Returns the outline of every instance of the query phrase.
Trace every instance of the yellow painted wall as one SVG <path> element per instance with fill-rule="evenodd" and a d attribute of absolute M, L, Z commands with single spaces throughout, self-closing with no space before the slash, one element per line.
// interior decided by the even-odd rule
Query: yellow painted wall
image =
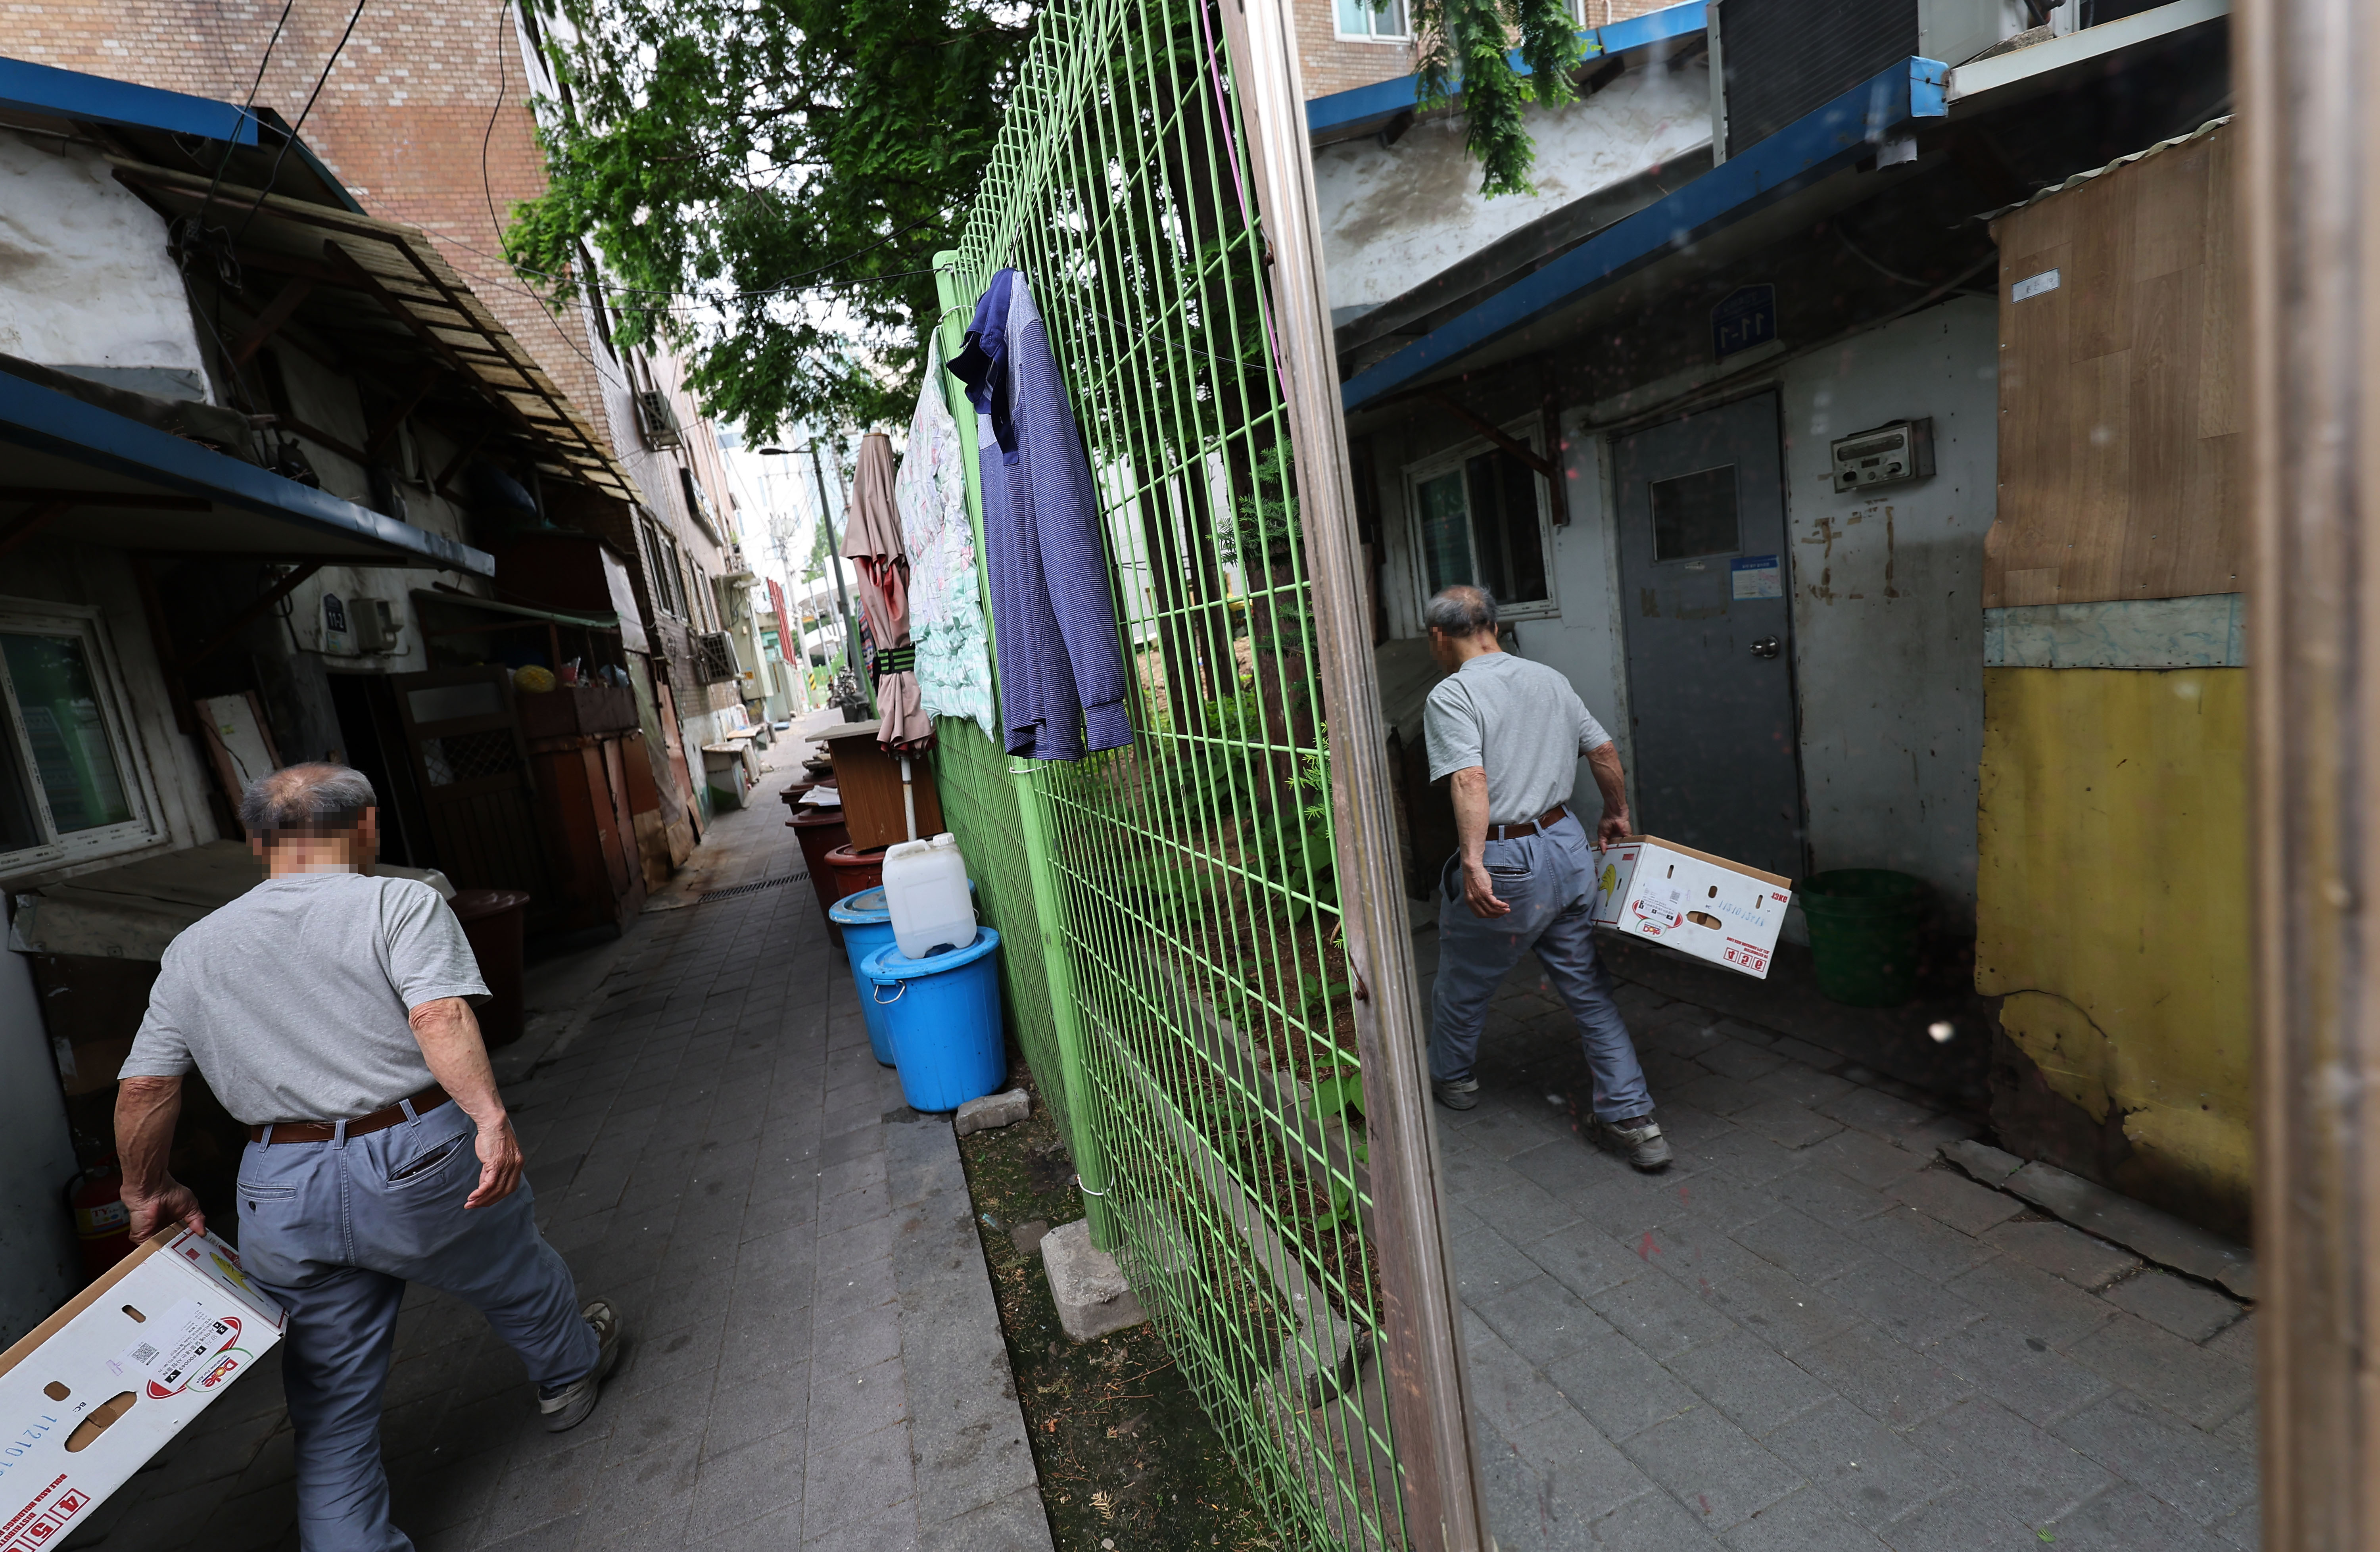
<path fill-rule="evenodd" d="M 2001 1018 L 2009 1037 L 2038 1066 L 2046 1087 L 2098 1127 L 2100 1157 L 2082 1171 L 2202 1222 L 2243 1234 L 2248 1221 L 2252 1172 L 2251 1025 L 2245 669 L 2158 670 L 1986 669 L 1980 809 L 1977 989 L 2005 999 Z"/>

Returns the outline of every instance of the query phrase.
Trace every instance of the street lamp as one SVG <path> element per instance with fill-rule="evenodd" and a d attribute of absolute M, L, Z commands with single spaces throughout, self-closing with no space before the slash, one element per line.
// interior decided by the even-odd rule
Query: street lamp
<path fill-rule="evenodd" d="M 808 448 L 789 450 L 768 445 L 756 450 L 763 456 L 790 456 L 806 451 L 810 455 L 819 492 L 820 519 L 831 557 L 831 571 L 835 584 L 841 617 L 845 629 L 846 661 L 859 682 L 871 713 L 876 709 L 873 690 L 856 656 L 856 632 L 846 587 L 841 571 L 842 562 L 829 510 L 829 499 L 819 445 L 814 441 Z"/>

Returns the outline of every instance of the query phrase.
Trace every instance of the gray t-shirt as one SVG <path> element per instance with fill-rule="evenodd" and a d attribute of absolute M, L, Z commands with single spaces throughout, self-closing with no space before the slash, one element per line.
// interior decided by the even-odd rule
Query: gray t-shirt
<path fill-rule="evenodd" d="M 1433 782 L 1468 767 L 1482 766 L 1487 773 L 1491 825 L 1531 821 L 1572 795 L 1578 758 L 1612 741 L 1560 672 L 1543 664 L 1500 651 L 1470 658 L 1432 690 L 1426 704 L 1425 730 Z"/>
<path fill-rule="evenodd" d="M 179 1076 L 196 1068 L 228 1111 L 240 1122 L 334 1121 L 363 1116 L 428 1087 L 433 1081 L 407 1017 L 410 1008 L 448 997 L 484 998 L 489 994 L 459 921 L 433 888 L 414 879 L 322 872 L 269 879 L 182 931 L 166 949 L 145 1017 L 119 1076 Z"/>

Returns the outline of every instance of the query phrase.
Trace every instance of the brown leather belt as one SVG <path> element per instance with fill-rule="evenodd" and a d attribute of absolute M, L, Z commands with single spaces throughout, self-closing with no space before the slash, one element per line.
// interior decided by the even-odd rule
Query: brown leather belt
<path fill-rule="evenodd" d="M 336 1123 L 322 1122 L 285 1122 L 250 1125 L 248 1130 L 251 1142 L 270 1143 L 317 1143 L 334 1140 L 339 1134 Z M 403 1101 L 345 1122 L 346 1134 L 350 1137 L 370 1134 L 397 1125 L 407 1119 Z M 414 1111 L 419 1116 L 448 1102 L 449 1095 L 435 1083 L 409 1098 Z"/>
<path fill-rule="evenodd" d="M 1487 833 L 1488 839 L 1502 840 L 1530 836 L 1553 826 L 1566 816 L 1566 805 L 1557 804 L 1536 820 L 1488 826 Z"/>

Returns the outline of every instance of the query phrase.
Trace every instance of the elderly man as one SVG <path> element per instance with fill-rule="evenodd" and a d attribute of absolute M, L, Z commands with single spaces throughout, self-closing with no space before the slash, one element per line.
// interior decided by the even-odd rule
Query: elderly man
<path fill-rule="evenodd" d="M 122 1077 L 115 1125 L 134 1237 L 175 1220 L 203 1228 L 198 1201 L 165 1168 L 184 1075 L 195 1069 L 250 1135 L 237 1182 L 237 1239 L 244 1268 L 288 1311 L 284 1381 L 295 1434 L 301 1544 L 306 1552 L 403 1552 L 413 1544 L 393 1525 L 379 1440 L 380 1413 L 400 1303 L 407 1281 L 420 1281 L 473 1303 L 525 1360 L 546 1428 L 562 1431 L 586 1419 L 618 1353 L 622 1326 L 608 1303 L 578 1304 L 570 1270 L 537 1231 L 519 1146 L 507 1119 L 471 1006 L 489 994 L 456 917 L 426 883 L 370 874 L 377 845 L 375 794 L 365 776 L 337 765 L 295 765 L 258 780 L 244 794 L 240 816 L 269 878 L 182 933 L 169 949 Z"/>
<path fill-rule="evenodd" d="M 1430 1059 L 1434 1093 L 1451 1109 L 1476 1105 L 1474 1067 L 1489 1003 L 1508 970 L 1532 947 L 1579 1024 L 1593 1085 L 1590 1138 L 1647 1173 L 1667 1168 L 1672 1154 L 1660 1132 L 1639 1061 L 1594 949 L 1592 914 L 1597 871 L 1594 848 L 1571 804 L 1577 759 L 1585 757 L 1603 798 L 1596 844 L 1607 844 L 1631 833 L 1623 771 L 1616 747 L 1560 673 L 1501 650 L 1493 598 L 1478 587 L 1452 586 L 1429 599 L 1425 613 L 1433 656 L 1448 673 L 1426 702 L 1425 727 L 1432 780 L 1450 777 L 1460 849 L 1447 865 L 1439 908 L 1440 954 L 1434 993 Z"/>

